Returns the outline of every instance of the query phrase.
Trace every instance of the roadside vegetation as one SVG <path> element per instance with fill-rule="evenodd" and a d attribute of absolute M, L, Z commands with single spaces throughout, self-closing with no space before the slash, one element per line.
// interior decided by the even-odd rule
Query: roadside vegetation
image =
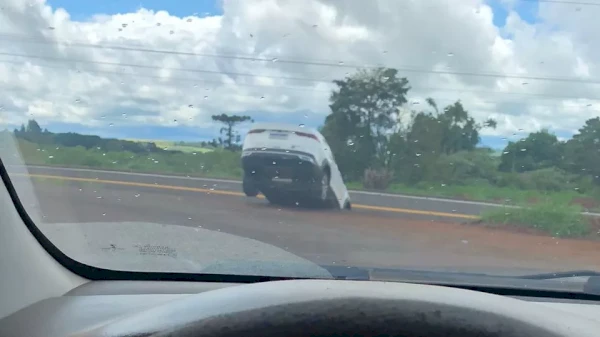
<path fill-rule="evenodd" d="M 330 96 L 330 112 L 320 129 L 330 145 L 342 174 L 349 188 L 523 205 L 527 206 L 519 211 L 484 214 L 484 220 L 494 224 L 533 224 L 547 228 L 551 233 L 583 233 L 574 215 L 577 209 L 600 211 L 600 117 L 589 119 L 570 140 L 562 141 L 547 130 L 539 130 L 519 139 L 515 136 L 501 152 L 480 146 L 481 130 L 496 128 L 495 120 L 476 121 L 471 112 L 459 101 L 442 107 L 432 98 L 422 100 L 409 98 L 410 87 L 408 79 L 400 76 L 396 69 L 381 68 L 360 71 L 333 82 L 335 86 Z M 73 133 L 54 133 L 43 128 L 34 120 L 13 131 L 19 142 L 26 162 L 31 164 L 84 167 L 132 171 L 169 173 L 199 176 L 240 179 L 242 173 L 239 163 L 241 134 L 237 131 L 240 124 L 253 122 L 252 117 L 222 114 L 211 117 L 223 125 L 213 141 L 191 142 L 150 141 L 111 139 Z M 559 223 L 564 223 L 564 229 L 557 228 Z"/>
<path fill-rule="evenodd" d="M 192 142 L 176 141 L 154 140 L 130 140 L 139 143 L 152 143 L 156 144 L 156 146 L 165 150 L 176 151 L 187 153 L 201 153 L 210 152 L 216 149 L 218 147 L 214 147 L 208 142 Z"/>
<path fill-rule="evenodd" d="M 494 226 L 511 227 L 527 231 L 543 232 L 555 237 L 584 237 L 593 234 L 590 219 L 588 219 L 581 213 L 582 209 L 578 206 L 549 201 L 534 205 L 526 205 L 520 208 L 500 208 L 484 212 L 482 215 L 482 221 L 489 226 Z"/>

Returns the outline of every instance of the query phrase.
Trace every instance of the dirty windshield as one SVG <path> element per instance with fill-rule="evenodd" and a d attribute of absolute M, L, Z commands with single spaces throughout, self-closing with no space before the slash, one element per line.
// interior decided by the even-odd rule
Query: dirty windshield
<path fill-rule="evenodd" d="M 413 270 L 494 275 L 515 275 L 572 270 L 600 270 L 600 34 L 600 1 L 500 0 L 437 0 L 175 1 L 2 0 L 0 10 L 0 158 L 31 221 L 62 252 L 79 263 L 111 270 L 303 277 L 330 277 L 348 272 Z"/>

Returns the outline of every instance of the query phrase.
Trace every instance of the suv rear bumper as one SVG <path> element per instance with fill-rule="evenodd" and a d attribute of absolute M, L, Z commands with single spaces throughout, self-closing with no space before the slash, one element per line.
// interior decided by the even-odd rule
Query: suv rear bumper
<path fill-rule="evenodd" d="M 267 148 L 258 148 L 256 149 L 245 149 L 242 153 L 242 165 L 244 172 L 244 179 L 248 179 L 258 185 L 259 189 L 284 187 L 286 190 L 295 191 L 313 191 L 319 186 L 323 172 L 321 166 L 316 163 L 315 157 L 311 154 L 299 151 Z"/>

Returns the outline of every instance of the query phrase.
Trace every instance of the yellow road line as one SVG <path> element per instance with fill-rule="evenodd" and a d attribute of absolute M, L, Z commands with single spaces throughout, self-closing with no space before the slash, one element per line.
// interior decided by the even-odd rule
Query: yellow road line
<path fill-rule="evenodd" d="M 458 218 L 471 219 L 479 219 L 479 216 L 465 214 L 430 211 L 398 208 L 392 207 L 379 206 L 356 204 L 352 204 L 352 208 L 380 211 L 391 212 L 412 214 L 421 215 L 426 215 L 444 217 Z"/>
<path fill-rule="evenodd" d="M 34 178 L 52 179 L 69 181 L 92 182 L 106 184 L 141 187 L 145 187 L 169 190 L 187 191 L 222 195 L 241 196 L 245 196 L 245 194 L 239 192 L 202 188 L 179 186 L 155 184 L 110 180 L 62 176 L 38 174 L 13 174 L 20 176 L 28 176 Z M 352 207 L 358 209 L 411 214 L 456 218 L 471 219 L 479 219 L 479 217 L 475 215 L 430 211 L 380 206 L 353 204 Z M 265 197 L 259 194 L 258 198 L 263 198 Z"/>

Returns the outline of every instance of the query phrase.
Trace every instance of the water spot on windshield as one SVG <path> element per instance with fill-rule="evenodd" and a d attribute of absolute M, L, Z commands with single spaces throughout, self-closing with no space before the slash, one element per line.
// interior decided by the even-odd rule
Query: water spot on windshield
<path fill-rule="evenodd" d="M 206 100 L 208 99 L 208 96 L 205 96 L 203 97 L 205 101 Z"/>
<path fill-rule="evenodd" d="M 299 124 L 299 127 L 303 128 L 304 126 L 305 128 L 305 124 L 301 124 L 303 123 Z"/>
<path fill-rule="evenodd" d="M 277 62 L 278 60 L 278 58 L 274 57 L 276 58 L 272 58 L 271 61 L 272 62 Z"/>
<path fill-rule="evenodd" d="M 449 57 L 453 57 L 454 55 L 454 53 L 452 52 L 448 52 L 447 56 Z"/>

